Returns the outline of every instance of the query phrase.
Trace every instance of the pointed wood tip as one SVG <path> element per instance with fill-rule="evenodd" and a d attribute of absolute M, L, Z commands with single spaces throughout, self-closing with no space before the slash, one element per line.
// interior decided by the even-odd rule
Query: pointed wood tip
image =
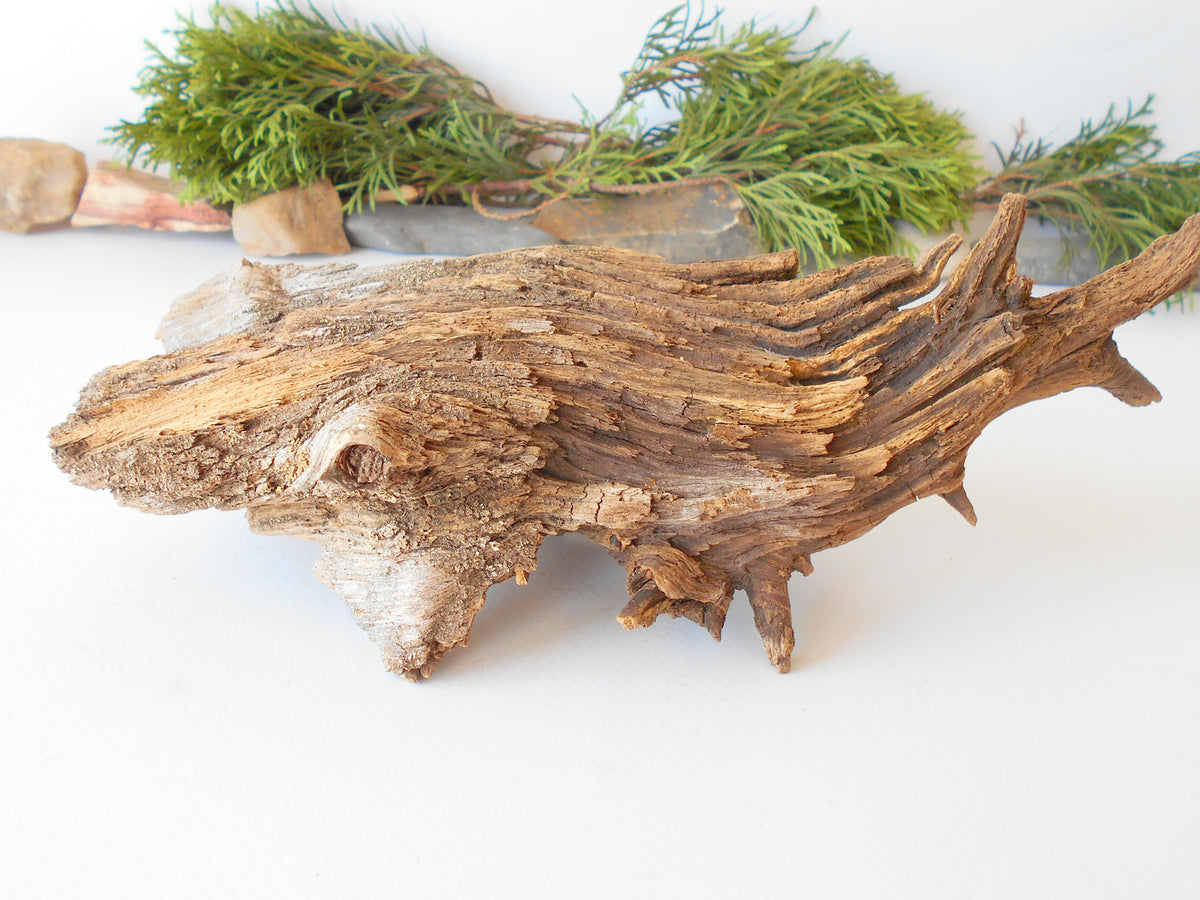
<path fill-rule="evenodd" d="M 721 640 L 727 608 L 717 604 L 687 599 L 670 599 L 654 586 L 649 586 L 638 591 L 625 605 L 616 618 L 625 630 L 633 630 L 651 625 L 661 615 L 685 618 L 705 628 L 716 642 Z"/>
<path fill-rule="evenodd" d="M 790 568 L 779 566 L 767 561 L 748 572 L 744 585 L 753 613 L 754 621 L 770 663 L 782 674 L 790 671 L 792 654 L 795 646 L 795 640 L 788 589 Z"/>
<path fill-rule="evenodd" d="M 919 272 L 934 279 L 940 279 L 945 267 L 949 261 L 965 242 L 965 238 L 959 234 L 955 233 L 946 238 L 928 250 L 918 263 L 916 267 Z"/>
<path fill-rule="evenodd" d="M 453 646 L 465 646 L 466 641 L 459 641 L 456 645 L 444 646 L 439 646 L 432 642 L 428 644 L 428 655 L 422 658 L 418 655 L 408 654 L 401 656 L 385 654 L 385 664 L 388 670 L 403 677 L 407 681 L 414 683 L 419 683 L 429 678 L 437 668 L 446 651 Z"/>
<path fill-rule="evenodd" d="M 1117 399 L 1131 406 L 1138 407 L 1145 406 L 1162 400 L 1162 395 L 1152 382 L 1151 382 L 1129 362 L 1121 358 L 1116 366 L 1116 370 L 1112 376 L 1098 385 Z"/>
<path fill-rule="evenodd" d="M 951 308 L 971 309 L 979 317 L 993 313 L 1009 302 L 1007 287 L 1012 283 L 1020 281 L 1016 266 L 1016 248 L 1025 224 L 1026 212 L 1026 199 L 1023 195 L 1010 193 L 1002 197 L 992 221 L 984 235 L 972 248 L 966 259 L 955 269 L 946 287 L 931 304 L 935 322 L 941 322 Z"/>
<path fill-rule="evenodd" d="M 1096 275 L 1091 279 L 1039 298 L 1038 306 L 1046 314 L 1058 317 L 1085 340 L 1089 337 L 1099 339 L 1111 334 L 1113 328 L 1134 318 L 1172 296 L 1193 286 L 1200 275 L 1200 212 L 1191 216 L 1177 231 L 1158 238 L 1137 256 Z"/>
<path fill-rule="evenodd" d="M 960 484 L 954 489 L 941 494 L 942 498 L 972 526 L 977 525 L 978 517 L 964 487 Z"/>
<path fill-rule="evenodd" d="M 790 622 L 782 623 L 774 623 L 766 628 L 759 628 L 764 649 L 771 665 L 781 674 L 788 674 L 791 670 L 791 656 L 794 650 L 795 642 L 794 632 Z"/>
<path fill-rule="evenodd" d="M 662 613 L 669 602 L 665 595 L 654 586 L 650 585 L 636 592 L 627 602 L 618 614 L 617 619 L 623 628 L 631 631 L 653 624 L 658 615 Z"/>

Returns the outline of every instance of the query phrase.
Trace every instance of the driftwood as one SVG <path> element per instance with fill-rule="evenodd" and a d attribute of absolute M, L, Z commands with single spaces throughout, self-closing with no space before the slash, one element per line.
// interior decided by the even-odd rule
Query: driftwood
<path fill-rule="evenodd" d="M 51 433 L 57 461 L 79 485 L 110 489 L 123 502 L 154 512 L 245 508 L 255 531 L 311 536 L 324 546 L 318 572 L 343 596 L 394 670 L 414 679 L 429 674 L 447 649 L 464 642 L 489 586 L 513 577 L 524 583 L 545 536 L 578 530 L 605 546 L 627 569 L 630 598 L 618 619 L 632 629 L 665 614 L 688 617 L 719 637 L 734 590 L 745 589 L 771 663 L 786 672 L 794 642 L 787 590 L 792 571 L 811 572 L 811 554 L 855 538 L 916 499 L 938 494 L 971 523 L 976 519 L 962 484 L 967 451 L 989 421 L 1015 406 L 1081 386 L 1098 385 L 1132 406 L 1160 399 L 1157 390 L 1116 351 L 1112 329 L 1193 281 L 1200 266 L 1200 215 L 1132 260 L 1076 287 L 1035 299 L 1013 260 L 1025 213 L 1020 198 L 1006 198 L 989 232 L 932 300 L 944 263 L 960 243 L 952 237 L 915 265 L 906 258 L 875 258 L 796 280 L 794 253 L 680 266 L 628 251 L 555 247 L 363 271 L 346 264 L 311 268 L 244 265 L 176 304 L 163 328 L 168 355 L 107 369 L 85 388 L 76 413 Z"/>

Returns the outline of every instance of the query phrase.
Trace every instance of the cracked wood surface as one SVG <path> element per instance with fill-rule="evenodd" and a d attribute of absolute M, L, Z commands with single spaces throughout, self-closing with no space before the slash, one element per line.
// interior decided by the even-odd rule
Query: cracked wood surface
<path fill-rule="evenodd" d="M 1010 408 L 1081 386 L 1100 386 L 1131 406 L 1159 400 L 1157 390 L 1116 351 L 1112 329 L 1195 280 L 1200 264 L 1200 216 L 1130 261 L 1080 285 L 1035 299 L 1013 260 L 1025 213 L 1021 198 L 1008 197 L 987 234 L 931 300 L 957 238 L 935 247 L 918 265 L 899 257 L 875 258 L 797 279 L 795 253 L 679 266 L 629 251 L 561 246 L 364 270 L 344 263 L 312 268 L 242 264 L 177 302 L 162 325 L 168 355 L 107 369 L 84 388 L 76 412 L 50 435 L 57 462 L 81 486 L 110 489 L 122 503 L 155 512 L 245 508 L 254 530 L 316 538 L 324 548 L 317 572 L 342 595 L 393 671 L 414 679 L 429 675 L 446 650 L 463 643 L 491 585 L 514 577 L 525 582 L 545 536 L 578 530 L 604 546 L 627 568 L 630 599 L 618 616 L 627 629 L 650 624 L 659 615 L 685 616 L 719 637 L 734 591 L 744 589 L 771 664 L 786 672 L 794 645 L 787 584 L 792 571 L 811 572 L 812 554 L 855 538 L 914 500 L 939 494 L 972 524 L 976 517 L 963 487 L 965 455 L 986 424 Z"/>

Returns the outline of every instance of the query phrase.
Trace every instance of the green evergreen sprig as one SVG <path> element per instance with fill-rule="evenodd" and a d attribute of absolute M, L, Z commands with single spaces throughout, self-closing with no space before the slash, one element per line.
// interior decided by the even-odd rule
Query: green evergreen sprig
<path fill-rule="evenodd" d="M 995 147 L 1002 171 L 977 185 L 967 196 L 976 206 L 995 206 L 1005 192 L 1025 193 L 1029 212 L 1057 225 L 1065 236 L 1070 231 L 1086 235 L 1103 268 L 1136 255 L 1157 237 L 1178 229 L 1190 215 L 1200 210 L 1200 153 L 1193 152 L 1171 162 L 1157 159 L 1163 147 L 1149 119 L 1153 97 L 1149 97 L 1139 108 L 1130 103 L 1122 113 L 1113 105 L 1099 122 L 1084 120 L 1076 137 L 1057 147 L 1043 139 L 1027 140 L 1022 127 L 1008 152 Z M 1072 245 L 1064 239 L 1064 252 L 1068 261 Z"/>
<path fill-rule="evenodd" d="M 717 177 L 727 180 L 739 193 L 754 218 L 765 249 L 798 248 L 806 261 L 818 266 L 830 265 L 834 256 L 892 252 L 902 247 L 893 222 L 901 218 L 928 229 L 944 229 L 968 211 L 960 195 L 981 175 L 968 148 L 970 136 L 957 115 L 940 111 L 921 96 L 901 93 L 892 77 L 879 72 L 862 59 L 839 59 L 837 43 L 823 43 L 803 53 L 795 49 L 800 30 L 792 32 L 746 24 L 727 36 L 713 18 L 692 23 L 685 8 L 667 13 L 652 30 L 634 68 L 623 75 L 625 103 L 653 90 L 679 114 L 676 120 L 647 132 L 638 144 L 637 180 L 660 181 L 692 177 Z"/>
<path fill-rule="evenodd" d="M 1083 124 L 1078 135 L 1060 147 L 1019 133 L 998 174 L 986 178 L 968 149 L 972 139 L 958 115 L 939 110 L 921 96 L 902 93 L 893 79 L 861 59 L 842 59 L 838 42 L 797 49 L 807 22 L 792 31 L 750 22 L 726 33 L 716 13 L 681 5 L 654 23 L 633 65 L 622 74 L 617 102 L 600 118 L 583 111 L 581 121 L 545 119 L 504 109 L 483 84 L 425 47 L 414 47 L 398 33 L 365 30 L 290 3 L 251 14 L 217 3 L 208 26 L 181 16 L 171 55 L 156 48 L 136 90 L 150 101 L 141 119 L 115 126 L 112 141 L 124 148 L 131 163 L 164 164 L 186 185 L 185 198 L 235 204 L 290 186 L 330 177 L 351 212 L 385 190 L 417 188 L 427 202 L 470 202 L 488 215 L 521 216 L 566 197 L 651 191 L 682 182 L 721 182 L 736 190 L 753 217 L 764 249 L 796 248 L 808 266 L 828 266 L 837 258 L 903 250 L 894 222 L 907 221 L 929 232 L 950 228 L 974 207 L 994 205 L 1005 191 L 1026 193 L 1031 212 L 1090 239 L 1104 265 L 1132 256 L 1200 208 L 1200 154 L 1165 163 L 1149 117 L 1150 103 Z M 643 105 L 655 96 L 675 118 L 653 127 L 643 121 Z"/>
<path fill-rule="evenodd" d="M 153 57 L 135 91 L 151 100 L 141 119 L 116 125 L 112 141 L 125 148 L 130 161 L 169 165 L 171 173 L 186 183 L 185 198 L 224 203 L 244 202 L 262 194 L 330 177 L 352 210 L 383 189 L 398 190 L 405 184 L 421 184 L 436 192 L 446 185 L 529 174 L 528 155 L 559 142 L 559 134 L 584 130 L 576 123 L 547 121 L 518 115 L 499 106 L 485 86 L 425 48 L 409 48 L 399 35 L 372 33 L 329 20 L 313 9 L 284 6 L 253 15 L 218 3 L 211 8 L 212 26 L 198 25 L 193 18 L 181 16 L 172 57 L 150 44 Z"/>
<path fill-rule="evenodd" d="M 142 119 L 117 125 L 113 140 L 126 149 L 130 161 L 167 165 L 187 185 L 187 197 L 239 203 L 271 191 L 330 177 L 352 211 L 382 190 L 416 185 L 430 200 L 471 202 L 481 206 L 546 204 L 568 196 L 647 190 L 684 180 L 722 180 L 744 198 L 766 248 L 796 247 L 814 265 L 828 265 L 836 255 L 891 252 L 901 245 L 891 221 L 900 217 L 932 230 L 947 227 L 968 209 L 959 196 L 979 178 L 967 146 L 970 136 L 956 115 L 939 111 L 921 97 L 901 93 L 893 80 L 861 60 L 841 60 L 830 43 L 799 53 L 794 48 L 799 33 L 749 23 L 726 35 L 713 16 L 679 6 L 659 18 L 632 68 L 623 75 L 619 101 L 605 116 L 572 123 L 516 114 L 497 105 L 487 88 L 426 48 L 412 48 L 398 35 L 333 23 L 314 9 L 285 5 L 252 15 L 217 3 L 209 27 L 182 16 L 173 56 L 157 49 L 136 90 L 151 101 Z M 679 115 L 677 121 L 649 128 L 640 119 L 641 102 L 654 93 Z"/>

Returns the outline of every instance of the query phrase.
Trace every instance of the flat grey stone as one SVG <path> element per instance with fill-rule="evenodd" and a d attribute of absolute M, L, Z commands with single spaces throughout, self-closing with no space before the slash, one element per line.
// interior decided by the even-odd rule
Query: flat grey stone
<path fill-rule="evenodd" d="M 1039 220 L 1034 214 L 1027 218 L 1017 249 L 1017 264 L 1019 273 L 1041 284 L 1064 286 L 1079 284 L 1103 272 L 1096 252 L 1091 248 L 1085 236 L 1070 231 L 1064 236 L 1056 226 Z M 966 257 L 967 251 L 982 238 L 993 218 L 993 212 L 981 210 L 957 232 L 966 238 L 964 245 L 950 260 L 944 273 L 948 276 Z M 951 232 L 927 235 L 906 223 L 898 223 L 897 228 L 901 235 L 917 247 L 919 255 L 948 236 Z"/>
<path fill-rule="evenodd" d="M 762 253 L 751 218 L 734 190 L 725 184 L 685 184 L 646 193 L 563 200 L 549 205 L 530 219 L 508 221 L 489 218 L 468 207 L 387 203 L 346 217 L 345 230 L 353 244 L 402 253 L 462 256 L 557 243 L 604 245 L 660 255 L 674 264 L 741 257 Z M 1067 285 L 1083 282 L 1101 272 L 1096 255 L 1080 234 L 1068 235 L 1072 253 L 1065 259 L 1063 238 L 1057 228 L 1030 216 L 1018 246 L 1019 272 L 1042 284 Z M 947 275 L 965 258 L 968 250 L 983 236 L 994 215 L 986 211 L 977 213 L 962 232 L 968 240 L 947 266 Z M 898 223 L 899 232 L 923 253 L 950 233 L 926 235 L 906 223 Z"/>
<path fill-rule="evenodd" d="M 1080 283 L 1102 272 L 1097 253 L 1088 245 L 1086 238 L 1077 234 L 1062 235 L 1057 228 L 1043 224 L 1031 218 L 1026 223 L 1017 251 L 1018 271 L 1040 283 L 1070 285 Z"/>
<path fill-rule="evenodd" d="M 684 185 L 643 193 L 556 201 L 528 219 L 506 220 L 491 218 L 464 206 L 377 204 L 376 208 L 347 216 L 344 227 L 351 242 L 360 246 L 412 254 L 468 255 L 558 243 L 612 246 L 659 255 L 674 263 L 733 258 L 760 253 L 756 233 L 749 215 L 735 191 L 723 184 Z"/>
<path fill-rule="evenodd" d="M 549 205 L 534 218 L 534 224 L 565 242 L 618 247 L 663 256 L 668 262 L 681 263 L 741 257 L 761 253 L 756 232 L 749 214 L 735 190 L 723 183 L 695 184 L 683 183 L 640 194 L 613 194 L 595 198 L 565 200 Z"/>
<path fill-rule="evenodd" d="M 468 207 L 462 206 L 378 203 L 374 210 L 364 207 L 361 212 L 346 215 L 343 225 L 349 241 L 357 246 L 408 254 L 427 254 L 463 256 L 558 243 L 553 236 L 529 224 L 527 220 L 504 220 L 487 217 Z"/>

